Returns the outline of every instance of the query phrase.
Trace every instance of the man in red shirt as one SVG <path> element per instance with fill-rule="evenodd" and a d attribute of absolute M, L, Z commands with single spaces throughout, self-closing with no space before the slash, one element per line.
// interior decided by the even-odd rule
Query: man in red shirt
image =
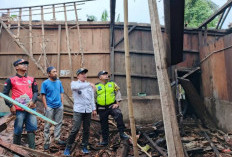
<path fill-rule="evenodd" d="M 20 59 L 16 61 L 13 64 L 17 72 L 16 74 L 17 75 L 7 79 L 4 85 L 3 94 L 10 96 L 9 95 L 11 89 L 12 93 L 12 99 L 13 99 L 24 105 L 25 105 L 34 110 L 36 106 L 35 103 L 37 101 L 38 91 L 37 83 L 33 77 L 27 76 L 26 72 L 28 67 L 29 62 L 24 60 L 25 59 Z M 21 135 L 23 130 L 23 126 L 25 123 L 26 132 L 27 130 L 28 143 L 30 148 L 35 149 L 35 132 L 37 129 L 37 121 L 36 116 L 29 113 L 25 111 L 21 108 L 5 100 L 6 105 L 8 105 L 12 114 L 16 114 L 16 119 L 14 125 L 14 130 L 13 143 L 19 145 L 21 144 Z"/>

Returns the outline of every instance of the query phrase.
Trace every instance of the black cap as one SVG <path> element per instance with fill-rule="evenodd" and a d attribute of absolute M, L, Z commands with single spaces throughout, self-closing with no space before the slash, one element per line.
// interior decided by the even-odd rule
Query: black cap
<path fill-rule="evenodd" d="M 28 64 L 29 64 L 29 62 L 24 60 L 25 59 L 19 59 L 12 64 L 15 66 L 16 66 L 21 63 Z"/>
<path fill-rule="evenodd" d="M 76 74 L 79 75 L 81 73 L 87 73 L 88 71 L 88 70 L 84 68 L 81 68 L 77 70 Z"/>
<path fill-rule="evenodd" d="M 108 72 L 106 71 L 101 71 L 98 73 L 98 77 L 102 76 L 100 75 L 108 74 Z"/>

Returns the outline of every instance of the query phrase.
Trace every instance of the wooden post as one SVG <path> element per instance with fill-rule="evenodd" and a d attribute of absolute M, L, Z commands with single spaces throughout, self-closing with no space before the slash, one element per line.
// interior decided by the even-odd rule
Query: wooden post
<path fill-rule="evenodd" d="M 53 21 L 55 22 L 56 21 L 55 10 L 55 5 L 52 5 L 53 11 Z"/>
<path fill-rule="evenodd" d="M 44 67 L 46 71 L 47 67 L 47 63 L 46 60 L 47 60 L 45 48 L 45 39 L 44 24 L 44 17 L 43 6 L 41 6 L 41 20 L 42 34 L 42 49 L 44 56 Z"/>
<path fill-rule="evenodd" d="M 115 42 L 114 37 L 115 19 L 115 12 L 116 0 L 110 0 L 110 52 L 111 50 L 110 55 L 110 63 L 111 79 L 114 80 L 115 64 L 115 57 L 114 46 Z"/>
<path fill-rule="evenodd" d="M 131 131 L 133 144 L 134 155 L 135 157 L 139 157 L 139 155 L 137 145 L 136 131 L 135 126 L 134 114 L 133 110 L 132 99 L 131 80 L 131 75 L 130 60 L 129 47 L 128 30 L 128 0 L 124 0 L 124 36 L 125 40 L 124 44 L 125 50 L 125 60 L 126 76 L 127 90 L 128 106 L 130 122 Z"/>
<path fill-rule="evenodd" d="M 17 33 L 17 37 L 19 40 L 20 32 L 21 27 L 20 29 L 21 25 L 21 19 L 22 13 L 22 9 L 20 7 L 19 12 L 18 19 L 19 17 L 18 22 L 18 26 Z"/>
<path fill-rule="evenodd" d="M 75 79 L 73 77 L 72 59 L 71 53 L 70 50 L 71 52 L 70 48 L 69 33 L 68 25 L 67 20 L 66 6 L 64 3 L 64 10 L 65 22 L 66 36 L 66 41 L 67 47 L 69 58 L 69 63 L 71 71 L 71 80 Z"/>
<path fill-rule="evenodd" d="M 152 37 L 153 41 L 154 53 L 155 58 L 156 66 L 158 81 L 161 102 L 162 112 L 164 123 L 166 142 L 167 140 L 168 156 L 171 157 L 184 157 L 184 154 L 182 145 L 180 137 L 179 130 L 176 117 L 174 101 L 173 100 L 173 96 L 171 91 L 171 87 L 167 71 L 167 67 L 166 54 L 163 41 L 163 38 L 159 21 L 158 11 L 157 7 L 156 0 L 148 0 L 149 4 L 150 15 L 151 21 Z"/>
<path fill-rule="evenodd" d="M 33 50 L 32 52 L 33 45 L 32 32 L 32 11 L 30 6 L 29 11 L 29 41 L 30 39 L 29 44 L 30 49 L 29 50 L 31 55 L 33 56 Z"/>
<path fill-rule="evenodd" d="M 7 22 L 8 20 L 8 29 L 10 29 L 11 25 L 11 18 L 10 13 L 10 9 L 7 9 L 8 18 Z"/>
<path fill-rule="evenodd" d="M 60 77 L 60 57 L 61 45 L 60 47 L 61 43 L 61 25 L 59 25 L 58 27 L 58 31 L 57 46 L 58 57 L 57 60 L 57 67 L 58 77 Z"/>
<path fill-rule="evenodd" d="M 83 52 L 82 40 L 81 36 L 79 23 L 77 11 L 76 4 L 74 1 L 74 8 L 76 20 L 77 30 L 78 38 L 78 42 L 80 50 L 81 56 L 81 67 L 85 66 L 84 65 L 84 61 Z"/>

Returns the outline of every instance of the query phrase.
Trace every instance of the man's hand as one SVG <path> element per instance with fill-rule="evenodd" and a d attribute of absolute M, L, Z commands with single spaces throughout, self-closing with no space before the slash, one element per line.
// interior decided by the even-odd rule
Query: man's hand
<path fill-rule="evenodd" d="M 12 105 L 12 107 L 10 109 L 11 112 L 14 116 L 16 114 L 16 110 L 14 105 Z"/>
<path fill-rule="evenodd" d="M 92 111 L 92 115 L 94 118 L 97 114 L 97 113 L 96 110 Z"/>
<path fill-rule="evenodd" d="M 91 83 L 90 84 L 94 91 L 96 91 L 96 87 L 95 84 Z"/>
<path fill-rule="evenodd" d="M 119 104 L 113 104 L 112 109 L 118 108 L 119 106 Z"/>
<path fill-rule="evenodd" d="M 34 108 L 37 106 L 35 105 L 37 104 L 33 103 L 33 101 L 30 101 L 29 105 L 28 103 L 28 107 L 33 109 Z"/>

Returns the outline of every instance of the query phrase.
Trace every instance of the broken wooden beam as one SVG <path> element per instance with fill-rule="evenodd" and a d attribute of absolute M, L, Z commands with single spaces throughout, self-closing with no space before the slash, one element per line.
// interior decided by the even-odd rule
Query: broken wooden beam
<path fill-rule="evenodd" d="M 117 150 L 117 152 L 116 156 L 121 157 L 127 157 L 128 156 L 129 146 L 129 141 L 127 140 L 123 140 L 122 142 L 121 140 L 120 146 Z"/>
<path fill-rule="evenodd" d="M 185 79 L 196 72 L 196 71 L 200 70 L 200 67 L 198 67 L 190 71 L 186 74 L 181 77 L 181 79 Z"/>
<path fill-rule="evenodd" d="M 26 157 L 30 157 L 29 153 L 25 150 L 19 147 L 19 145 L 12 144 L 4 141 L 3 142 L 0 138 L 0 147 L 1 147 L 11 152 L 20 156 Z"/>
<path fill-rule="evenodd" d="M 138 149 L 139 147 L 141 151 L 145 153 L 148 157 L 151 157 L 151 155 L 141 147 L 142 146 L 137 143 Z M 111 121 L 109 119 L 108 123 L 113 125 L 113 126 L 117 127 L 117 125 Z M 126 133 L 124 133 L 128 136 L 129 136 L 129 137 L 132 141 L 132 137 L 131 136 Z"/>
<path fill-rule="evenodd" d="M 181 142 L 179 130 L 177 122 L 176 114 L 175 109 L 175 105 L 173 97 L 167 70 L 166 52 L 165 50 L 163 38 L 161 31 L 161 26 L 160 25 L 156 0 L 150 0 L 148 1 L 151 21 L 152 37 L 154 52 L 158 82 L 159 89 L 160 93 L 160 97 L 164 123 L 166 142 L 167 140 L 168 155 L 171 157 L 184 157 L 183 147 Z"/>
<path fill-rule="evenodd" d="M 46 75 L 47 74 L 40 64 L 36 61 L 30 53 L 25 47 L 16 37 L 7 27 L 5 23 L 0 19 L 0 22 L 7 32 L 11 37 L 16 44 L 25 52 L 28 57 L 29 55 L 29 57 L 35 64 L 43 73 L 44 74 Z"/>
<path fill-rule="evenodd" d="M 211 140 L 210 138 L 205 131 L 202 130 L 202 133 L 203 135 L 207 140 L 210 144 L 211 148 L 212 148 L 216 155 L 216 157 L 222 157 L 214 144 Z"/>
<path fill-rule="evenodd" d="M 69 31 L 67 19 L 66 5 L 64 4 L 63 3 L 64 11 L 65 22 L 66 36 L 66 43 L 69 59 L 69 63 L 71 74 L 71 80 L 75 79 L 74 78 L 73 73 L 72 61 L 71 50 L 70 46 Z"/>
<path fill-rule="evenodd" d="M 152 147 L 158 151 L 163 157 L 168 157 L 167 153 L 162 150 L 149 136 L 145 133 L 142 133 L 145 138 L 151 143 Z"/>
<path fill-rule="evenodd" d="M 9 116 L 4 116 L 4 117 L 0 119 L 0 132 L 4 131 L 7 127 L 7 126 L 10 122 L 16 118 L 16 116 L 10 114 Z"/>
<path fill-rule="evenodd" d="M 184 89 L 187 97 L 189 101 L 191 106 L 192 106 L 194 110 L 205 126 L 208 126 L 212 128 L 215 128 L 215 124 L 212 121 L 212 119 L 206 108 L 204 104 L 204 100 L 203 99 L 198 93 L 196 89 L 193 85 L 191 81 L 187 79 L 182 79 L 180 78 L 178 79 L 180 83 Z"/>
<path fill-rule="evenodd" d="M 50 155 L 46 153 L 39 150 L 35 150 L 27 147 L 15 145 L 18 146 L 18 147 L 23 149 L 28 152 L 29 152 L 34 155 L 42 157 L 54 157 L 54 155 Z"/>

